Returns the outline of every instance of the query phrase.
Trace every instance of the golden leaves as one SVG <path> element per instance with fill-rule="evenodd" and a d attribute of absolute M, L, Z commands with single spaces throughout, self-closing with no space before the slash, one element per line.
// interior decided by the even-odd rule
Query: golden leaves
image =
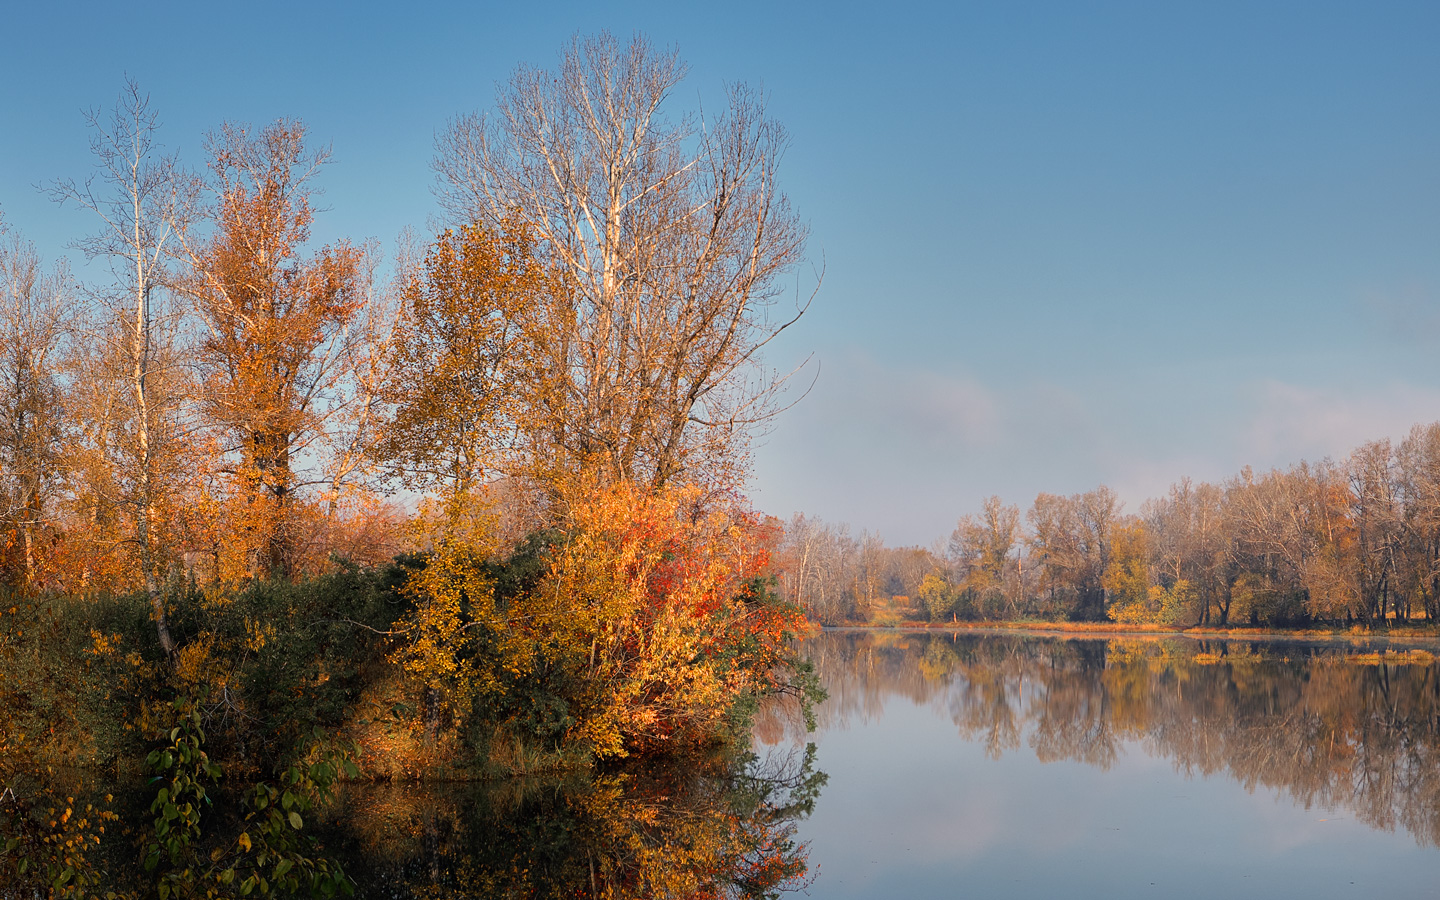
<path fill-rule="evenodd" d="M 497 597 L 493 541 L 483 535 L 474 543 L 445 534 L 406 588 L 417 603 L 394 659 L 455 718 L 464 717 L 478 698 L 522 704 L 536 691 L 564 708 L 564 742 L 586 746 L 597 756 L 624 756 L 630 752 L 701 743 L 716 738 L 736 701 L 765 689 L 787 641 L 801 620 L 797 611 L 768 601 L 752 584 L 769 562 L 756 517 L 738 509 L 706 504 L 697 487 L 648 490 L 629 483 L 596 489 L 572 503 L 569 536 L 553 550 L 547 571 L 529 586 Z"/>
<path fill-rule="evenodd" d="M 531 312 L 553 288 L 546 273 L 533 257 L 529 233 L 522 225 L 506 223 L 498 233 L 474 224 L 440 233 L 428 252 L 421 272 L 405 286 L 403 311 L 393 340 L 390 376 L 381 393 L 394 410 L 378 441 L 376 453 L 413 487 L 444 485 L 448 494 L 463 494 L 504 468 L 505 458 L 519 447 L 520 410 L 541 408 L 547 373 L 532 364 L 536 340 Z"/>

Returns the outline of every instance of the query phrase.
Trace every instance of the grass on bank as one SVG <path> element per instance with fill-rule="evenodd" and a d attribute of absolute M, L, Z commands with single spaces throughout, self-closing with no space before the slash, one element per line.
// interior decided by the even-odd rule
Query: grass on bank
<path fill-rule="evenodd" d="M 1040 620 L 1013 620 L 940 622 L 887 618 L 879 620 L 835 626 L 840 628 L 951 631 L 1020 630 L 1056 633 L 1122 635 L 1182 635 L 1216 637 L 1308 637 L 1440 641 L 1440 629 L 1434 625 L 1415 621 L 1377 626 L 1352 625 L 1346 626 L 1268 627 L 1244 625 L 1216 626 L 1190 626 L 1149 623 L 1083 622 Z"/>

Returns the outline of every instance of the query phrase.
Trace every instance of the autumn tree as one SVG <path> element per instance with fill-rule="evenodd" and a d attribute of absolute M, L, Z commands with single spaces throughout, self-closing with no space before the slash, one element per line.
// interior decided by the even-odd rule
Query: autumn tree
<path fill-rule="evenodd" d="M 1307 599 L 1311 610 L 1329 616 L 1353 607 L 1353 570 L 1338 554 L 1349 554 L 1348 490 L 1327 463 L 1315 468 L 1304 462 L 1287 470 L 1275 470 L 1258 476 L 1248 467 L 1227 485 L 1225 507 L 1231 537 L 1229 582 L 1231 586 L 1222 621 L 1244 617 L 1254 621 L 1281 622 L 1305 616 Z"/>
<path fill-rule="evenodd" d="M 1133 623 L 1161 621 L 1165 590 L 1152 583 L 1150 568 L 1150 550 L 1147 532 L 1141 519 L 1118 523 L 1113 533 L 1110 558 L 1102 579 L 1106 590 L 1106 613 L 1114 621 Z"/>
<path fill-rule="evenodd" d="M 855 573 L 860 553 L 859 543 L 852 537 L 847 526 L 829 524 L 816 517 L 808 517 L 797 513 L 787 525 L 776 565 L 783 597 L 807 610 L 809 615 L 825 624 L 838 624 L 858 618 L 860 614 L 859 598 L 855 590 L 858 580 Z"/>
<path fill-rule="evenodd" d="M 1166 497 L 1149 500 L 1141 507 L 1153 560 L 1162 587 L 1169 589 L 1183 581 L 1193 596 L 1193 611 L 1198 624 L 1210 624 L 1213 609 L 1218 616 L 1228 611 L 1229 597 L 1226 576 L 1229 542 L 1224 505 L 1225 492 L 1220 486 L 1206 483 L 1195 484 L 1187 478 L 1171 487 Z"/>
<path fill-rule="evenodd" d="M 948 551 L 960 583 L 982 615 L 989 617 L 1007 613 L 1012 616 L 1017 612 L 1018 579 L 1009 578 L 1013 553 L 1020 537 L 1019 510 L 1014 506 L 1005 506 L 998 496 L 991 496 L 984 501 L 980 516 L 962 516 L 950 538 Z"/>
<path fill-rule="evenodd" d="M 301 474 L 307 451 L 312 461 L 322 448 L 328 418 L 344 404 L 355 335 L 350 331 L 365 298 L 360 282 L 362 250 L 344 241 L 306 253 L 314 215 L 312 179 L 328 158 L 328 150 L 306 151 L 303 125 L 282 119 L 256 132 L 244 126 L 226 125 L 209 137 L 212 230 L 207 239 L 190 244 L 194 276 L 190 289 L 204 329 L 198 353 L 204 380 L 204 412 L 223 434 L 226 465 L 233 477 L 245 522 L 249 572 L 287 574 L 293 562 L 290 528 L 298 491 L 314 479 Z"/>
<path fill-rule="evenodd" d="M 424 705 L 436 713 L 428 731 L 437 735 L 443 725 L 463 723 L 477 705 L 499 712 L 497 726 L 522 724 L 530 740 L 540 736 L 599 757 L 685 749 L 727 737 L 739 704 L 774 692 L 800 689 L 791 679 L 791 642 L 804 619 L 796 607 L 773 598 L 766 585 L 769 551 L 766 523 L 747 510 L 704 503 L 698 487 L 671 487 L 656 491 L 625 483 L 597 490 L 574 507 L 573 533 L 551 546 L 540 540 L 544 561 L 523 584 L 503 583 L 494 543 L 484 546 L 483 537 L 441 542 L 406 587 L 416 609 L 396 627 L 408 635 L 394 657 L 423 691 Z"/>
<path fill-rule="evenodd" d="M 87 113 L 97 173 L 81 183 L 69 179 L 55 184 L 51 194 L 62 203 L 70 202 L 95 214 L 103 223 L 96 234 L 78 243 L 87 258 L 108 260 L 113 281 L 93 290 L 101 312 L 86 373 L 91 402 L 84 404 L 91 451 L 100 470 L 89 481 L 93 528 L 102 508 L 117 510 L 126 521 L 125 539 L 134 549 L 143 586 L 151 602 L 160 643 L 167 653 L 174 651 L 160 590 L 161 568 L 170 551 L 165 531 L 165 510 L 176 502 L 185 464 L 189 425 L 184 415 L 190 391 L 183 339 L 184 308 L 175 300 L 173 261 L 194 211 L 194 183 L 156 143 L 157 118 L 136 83 L 128 80 L 110 117 Z"/>
<path fill-rule="evenodd" d="M 1044 584 L 1057 604 L 1066 604 L 1071 617 L 1080 620 L 1098 620 L 1105 615 L 1103 574 L 1109 564 L 1113 529 L 1120 511 L 1120 502 L 1111 489 L 1102 486 L 1091 492 L 1067 497 L 1041 493 L 1028 515 L 1032 528 L 1031 546 L 1032 554 L 1040 565 Z"/>
<path fill-rule="evenodd" d="M 550 293 L 549 278 L 536 260 L 526 228 L 512 225 L 497 233 L 479 224 L 442 231 L 426 255 L 422 268 L 404 285 L 399 323 L 393 337 L 391 361 L 381 394 L 392 409 L 376 444 L 376 452 L 409 487 L 422 490 L 439 486 L 447 496 L 460 497 L 503 472 L 515 449 L 526 408 L 540 401 L 553 374 L 535 364 L 529 313 Z"/>
<path fill-rule="evenodd" d="M 1322 535 L 1321 558 L 1348 569 L 1356 587 L 1362 619 L 1385 619 L 1390 606 L 1398 613 L 1402 612 L 1401 597 L 1402 529 L 1403 513 L 1398 488 L 1395 454 L 1389 439 L 1365 443 L 1354 451 L 1345 462 L 1342 475 L 1349 484 L 1337 484 L 1331 491 L 1332 499 L 1349 505 L 1331 517 L 1341 520 Z M 1336 609 L 1312 603 L 1312 610 L 1333 615 Z"/>
<path fill-rule="evenodd" d="M 784 380 L 761 369 L 760 350 L 804 310 L 776 315 L 783 277 L 802 261 L 806 231 L 777 186 L 778 165 L 788 140 L 782 126 L 766 116 L 763 94 L 740 84 L 730 87 L 724 108 L 711 120 L 667 115 L 667 100 L 686 72 L 674 51 L 660 51 L 638 36 L 626 46 L 606 33 L 572 41 L 555 72 L 521 67 L 501 89 L 494 112 L 458 117 L 439 137 L 436 164 L 439 199 L 453 221 L 496 229 L 516 218 L 534 232 L 537 253 L 562 282 L 535 307 L 537 370 L 556 377 L 535 408 L 529 448 L 534 467 L 547 479 L 580 468 L 607 482 L 634 480 L 657 487 L 678 478 L 737 483 L 749 433 L 772 413 Z"/>
<path fill-rule="evenodd" d="M 54 512 L 53 506 L 66 478 L 66 442 L 73 428 L 68 406 L 66 366 L 74 349 L 78 309 L 67 269 L 62 265 L 46 268 L 33 245 L 8 230 L 0 218 L 0 529 L 5 577 L 13 586 L 34 587 L 41 577 L 39 539 Z"/>
<path fill-rule="evenodd" d="M 542 603 L 560 604 L 566 614 L 551 627 L 561 640 L 580 651 L 581 671 L 592 690 L 572 707 L 579 722 L 576 733 L 602 756 L 693 746 L 721 737 L 737 702 L 790 688 L 789 646 L 804 618 L 797 608 L 771 598 L 760 580 L 769 565 L 769 552 L 759 532 L 764 524 L 745 509 L 706 507 L 697 488 L 670 488 L 653 494 L 628 484 L 600 491 L 576 509 L 577 536 L 559 551 L 553 569 L 535 592 Z"/>
<path fill-rule="evenodd" d="M 1426 618 L 1433 622 L 1440 618 L 1440 424 L 1416 425 L 1396 450 L 1396 489 L 1402 503 L 1400 581 L 1418 601 Z"/>

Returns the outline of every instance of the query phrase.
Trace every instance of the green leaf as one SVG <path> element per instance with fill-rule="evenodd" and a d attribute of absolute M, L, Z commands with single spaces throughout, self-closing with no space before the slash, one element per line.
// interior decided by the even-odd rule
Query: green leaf
<path fill-rule="evenodd" d="M 283 875 L 293 867 L 292 861 L 288 859 L 284 859 L 280 861 L 275 870 L 274 877 L 277 879 L 281 878 Z"/>
<path fill-rule="evenodd" d="M 299 830 L 303 828 L 303 821 L 298 812 L 292 811 L 289 814 L 289 822 L 294 829 Z"/>

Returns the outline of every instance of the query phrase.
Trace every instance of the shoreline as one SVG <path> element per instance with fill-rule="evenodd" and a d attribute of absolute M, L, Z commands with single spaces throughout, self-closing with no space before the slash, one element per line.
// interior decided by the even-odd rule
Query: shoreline
<path fill-rule="evenodd" d="M 963 622 L 940 623 L 914 621 L 894 625 L 852 624 L 827 626 L 815 624 L 815 631 L 866 631 L 907 633 L 930 632 L 955 633 L 969 632 L 1010 633 L 1031 633 L 1075 637 L 1124 637 L 1147 638 L 1184 637 L 1211 640 L 1238 640 L 1251 639 L 1274 640 L 1379 641 L 1440 644 L 1440 630 L 1432 626 L 1409 625 L 1381 628 L 1357 626 L 1345 627 L 1277 629 L 1254 626 L 1176 626 L 1090 622 L 1035 622 L 1031 621 Z"/>

